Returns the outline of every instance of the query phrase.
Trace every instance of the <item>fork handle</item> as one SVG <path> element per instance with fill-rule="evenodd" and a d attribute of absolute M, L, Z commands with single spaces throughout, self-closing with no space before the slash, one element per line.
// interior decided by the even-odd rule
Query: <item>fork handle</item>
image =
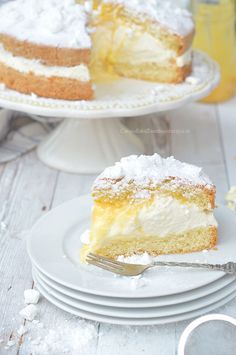
<path fill-rule="evenodd" d="M 154 262 L 153 261 L 152 266 L 164 266 L 177 267 L 196 268 L 204 268 L 206 269 L 218 271 L 222 271 L 226 273 L 227 274 L 236 274 L 236 263 L 233 262 L 229 262 L 225 264 L 215 264 L 199 263 L 179 262 Z"/>

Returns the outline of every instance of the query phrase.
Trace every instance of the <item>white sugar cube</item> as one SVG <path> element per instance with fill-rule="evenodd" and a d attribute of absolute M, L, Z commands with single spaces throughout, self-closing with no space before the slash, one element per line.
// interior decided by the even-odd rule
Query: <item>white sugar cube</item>
<path fill-rule="evenodd" d="M 37 306 L 36 306 L 32 304 L 31 304 L 27 306 L 20 311 L 20 315 L 25 319 L 29 321 L 33 321 L 37 314 L 38 314 L 38 310 Z"/>
<path fill-rule="evenodd" d="M 27 304 L 37 304 L 39 300 L 40 296 L 40 294 L 37 290 L 33 289 L 28 289 L 24 291 L 24 296 L 26 305 Z"/>

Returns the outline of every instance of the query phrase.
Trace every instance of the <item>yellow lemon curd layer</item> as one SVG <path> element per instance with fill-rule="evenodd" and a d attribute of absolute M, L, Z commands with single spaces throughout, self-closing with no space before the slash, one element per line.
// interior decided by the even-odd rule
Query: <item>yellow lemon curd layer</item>
<path fill-rule="evenodd" d="M 156 195 L 149 199 L 142 199 L 131 202 L 126 200 L 120 201 L 116 201 L 112 204 L 100 202 L 96 202 L 93 210 L 89 245 L 85 245 L 82 250 L 81 255 L 83 261 L 87 253 L 91 252 L 112 257 L 120 255 L 119 253 L 128 254 L 131 252 L 149 251 L 153 254 L 161 252 L 160 246 L 170 238 L 169 248 L 172 247 L 168 252 L 176 252 L 175 245 L 170 244 L 176 239 L 180 239 L 182 247 L 177 250 L 189 251 L 189 243 L 192 237 L 190 232 L 192 231 L 195 238 L 199 237 L 201 241 L 197 240 L 196 250 L 199 250 L 201 244 L 204 248 L 209 247 L 212 243 L 212 239 L 215 235 L 217 225 L 211 209 L 207 211 L 203 210 L 193 203 L 183 204 L 178 200 L 170 196 L 164 195 Z M 189 240 L 182 239 L 188 234 Z"/>
<path fill-rule="evenodd" d="M 176 73 L 180 67 L 191 64 L 191 53 L 187 57 L 185 52 L 182 56 L 178 54 L 183 42 L 178 42 L 174 36 L 160 30 L 158 32 L 155 24 L 147 19 L 142 20 L 130 16 L 121 5 L 103 4 L 99 8 L 99 14 L 92 19 L 92 24 L 96 30 L 91 34 L 93 43 L 91 61 L 91 74 L 94 81 L 98 82 L 107 79 L 115 79 L 120 76 L 133 77 L 150 80 L 168 81 L 175 80 Z M 182 59 L 177 61 L 176 58 Z M 168 71 L 165 70 L 168 66 Z"/>

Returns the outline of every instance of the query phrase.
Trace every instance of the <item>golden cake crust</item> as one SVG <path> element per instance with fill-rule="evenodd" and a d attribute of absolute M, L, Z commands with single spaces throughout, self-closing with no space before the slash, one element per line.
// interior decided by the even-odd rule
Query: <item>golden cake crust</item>
<path fill-rule="evenodd" d="M 149 191 L 150 195 L 155 194 L 158 192 L 162 194 L 174 197 L 184 203 L 188 203 L 190 200 L 195 203 L 203 210 L 209 210 L 215 208 L 215 201 L 216 189 L 214 185 L 209 186 L 201 185 L 194 185 L 181 183 L 174 178 L 162 182 L 153 187 L 142 186 L 144 191 Z M 131 183 L 122 188 L 114 191 L 113 189 L 109 188 L 108 189 L 101 187 L 95 185 L 92 192 L 92 196 L 96 202 L 105 203 L 110 203 L 114 204 L 114 202 L 119 204 L 126 203 L 127 200 L 134 200 L 135 193 L 142 191 L 142 187 L 141 189 L 140 186 L 136 186 L 135 183 Z M 122 181 L 119 179 L 115 180 L 113 179 L 103 178 L 103 184 L 101 185 L 106 185 L 106 181 L 110 187 L 111 183 L 114 186 Z"/>
<path fill-rule="evenodd" d="M 35 94 L 42 97 L 59 99 L 70 100 L 91 100 L 93 97 L 93 91 L 92 86 L 90 82 L 82 82 L 78 80 L 61 77 L 52 77 L 48 78 L 44 76 L 37 76 L 32 73 L 22 73 L 5 65 L 0 62 L 0 82 L 2 82 L 9 88 L 25 94 Z"/>
<path fill-rule="evenodd" d="M 192 71 L 192 65 L 186 65 L 182 67 L 177 67 L 173 64 L 168 65 L 165 67 L 146 63 L 142 66 L 127 66 L 129 65 L 122 66 L 114 65 L 115 72 L 119 75 L 125 77 L 133 78 L 141 80 L 154 81 L 152 82 L 166 83 L 175 84 L 182 83 L 186 78 Z"/>
<path fill-rule="evenodd" d="M 21 41 L 11 36 L 4 34 L 0 34 L 0 41 L 3 45 L 5 49 L 13 54 L 13 55 L 23 57 L 28 59 L 39 60 L 44 64 L 50 66 L 63 66 L 68 67 L 75 66 L 81 64 L 88 64 L 90 60 L 90 49 L 85 49 L 63 48 L 50 46 L 33 43 L 26 41 Z"/>
<path fill-rule="evenodd" d="M 95 55 L 95 60 L 92 55 L 92 68 L 96 68 L 99 61 L 102 68 L 109 68 L 116 74 L 123 77 L 139 79 L 163 83 L 182 83 L 192 71 L 192 64 L 190 59 L 189 63 L 179 67 L 175 59 L 180 57 L 186 53 L 190 48 L 194 37 L 194 29 L 181 36 L 181 35 L 170 31 L 168 27 L 161 24 L 159 22 L 144 14 L 140 16 L 136 13 L 132 13 L 122 4 L 108 2 L 101 5 L 98 16 L 93 19 L 93 26 L 99 28 L 103 28 L 102 32 L 106 30 L 106 24 L 109 32 L 115 31 L 115 28 L 122 28 L 123 25 L 131 29 L 135 26 L 137 33 L 142 32 L 146 32 L 163 43 L 165 43 L 166 49 L 174 52 L 175 56 L 161 63 L 146 61 L 134 65 L 131 61 L 125 60 L 125 52 L 123 60 L 119 60 L 119 56 L 116 51 L 120 49 L 115 47 L 113 51 L 109 50 L 99 52 L 100 48 L 96 51 L 102 55 Z M 99 41 L 96 31 L 93 36 L 95 43 Z M 112 33 L 110 39 L 116 38 L 116 34 Z M 107 48 L 105 42 L 103 48 Z M 120 39 L 117 40 L 119 44 Z"/>
<path fill-rule="evenodd" d="M 199 228 L 175 235 L 170 235 L 163 238 L 143 238 L 132 240 L 132 239 L 124 241 L 122 239 L 112 241 L 106 246 L 98 248 L 92 248 L 88 245 L 84 245 L 80 254 L 82 262 L 86 262 L 86 257 L 90 251 L 91 252 L 111 259 L 116 260 L 118 256 L 122 255 L 126 257 L 133 255 L 135 249 L 135 254 L 140 255 L 147 252 L 150 256 L 155 256 L 167 254 L 181 254 L 204 251 L 212 249 L 216 247 L 218 238 L 217 228 L 214 225 L 207 228 Z"/>

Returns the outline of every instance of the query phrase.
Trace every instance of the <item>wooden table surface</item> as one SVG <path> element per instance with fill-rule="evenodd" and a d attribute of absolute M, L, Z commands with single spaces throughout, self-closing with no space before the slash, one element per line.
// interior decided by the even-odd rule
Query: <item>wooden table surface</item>
<path fill-rule="evenodd" d="M 3 348 L 7 340 L 14 337 L 18 328 L 23 322 L 18 312 L 24 307 L 23 300 L 23 293 L 25 289 L 33 287 L 31 272 L 31 264 L 27 255 L 25 239 L 28 231 L 40 216 L 44 215 L 47 211 L 61 203 L 75 197 L 89 192 L 91 184 L 94 179 L 93 175 L 77 175 L 69 174 L 50 169 L 39 161 L 34 151 L 18 159 L 0 167 L 0 309 L 0 339 L 4 340 L 0 345 L 0 354 L 14 354 L 27 355 L 31 353 L 29 335 L 25 335 L 21 341 L 7 350 Z M 219 203 L 225 203 L 224 198 L 225 194 L 231 185 L 236 185 L 236 97 L 227 103 L 216 105 L 193 104 L 169 113 L 158 118 L 154 115 L 143 118 L 129 119 L 125 122 L 130 129 L 142 129 L 140 135 L 146 146 L 146 153 L 158 152 L 165 156 L 173 155 L 181 160 L 202 166 L 217 186 L 217 198 Z M 90 344 L 89 355 L 175 355 L 180 335 L 189 321 L 169 325 L 146 327 L 128 327 L 94 323 L 100 336 Z M 51 329 L 66 321 L 76 324 L 77 319 L 58 309 L 42 298 L 40 304 L 40 320 L 44 323 L 44 327 Z M 236 300 L 215 311 L 236 317 Z M 226 334 L 222 334 L 222 350 L 226 339 Z"/>

